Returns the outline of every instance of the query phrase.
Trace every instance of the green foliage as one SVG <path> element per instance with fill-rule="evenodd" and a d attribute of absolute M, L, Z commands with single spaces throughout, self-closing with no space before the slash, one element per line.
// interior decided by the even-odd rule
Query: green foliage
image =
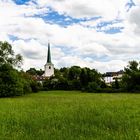
<path fill-rule="evenodd" d="M 89 82 L 87 87 L 87 91 L 90 92 L 99 92 L 101 90 L 100 85 L 99 85 L 95 82 Z"/>
<path fill-rule="evenodd" d="M 65 67 L 64 67 L 60 69 L 60 73 L 62 73 L 63 77 L 67 78 L 68 76 L 69 69 Z M 56 72 L 55 73 L 56 75 Z"/>
<path fill-rule="evenodd" d="M 19 67 L 20 66 L 22 62 L 22 58 L 21 55 L 15 55 L 13 49 L 12 51 L 12 46 L 7 42 L 1 42 L 0 40 L 0 97 L 16 96 L 23 95 L 24 93 L 24 85 L 23 80 L 20 75 L 18 71 L 13 68 L 13 65 L 15 68 L 15 66 Z"/>
<path fill-rule="evenodd" d="M 56 69 L 55 70 L 55 76 L 51 77 L 50 79 L 46 79 L 43 83 L 44 90 L 76 90 L 84 90 L 88 89 L 87 87 L 90 82 L 96 82 L 99 86 L 103 87 L 102 86 L 106 84 L 102 81 L 102 77 L 100 73 L 99 73 L 95 70 L 94 69 L 92 70 L 88 68 L 81 68 L 78 66 L 73 66 L 69 68 L 61 68 L 60 70 Z M 94 88 L 93 90 L 95 90 Z"/>
<path fill-rule="evenodd" d="M 27 93 L 31 93 L 32 91 L 31 84 L 32 80 L 31 76 L 30 76 L 24 72 L 22 70 L 20 73 L 20 77 L 22 78 L 22 82 L 24 86 L 23 88 L 24 92 L 24 94 Z"/>
<path fill-rule="evenodd" d="M 42 90 L 42 84 L 36 81 L 35 77 L 33 77 L 33 76 L 29 74 L 24 72 L 20 72 L 21 74 L 21 76 L 24 82 L 24 88 L 26 93 L 34 92 L 38 92 L 38 91 Z"/>
<path fill-rule="evenodd" d="M 79 78 L 81 72 L 81 68 L 78 66 L 71 66 L 73 67 L 69 68 L 68 76 L 68 80 L 80 79 Z"/>
<path fill-rule="evenodd" d="M 0 40 L 0 65 L 7 64 L 11 64 L 9 65 L 20 67 L 22 63 L 22 56 L 19 54 L 15 55 L 13 49 L 12 51 L 12 46 L 7 42 L 1 42 Z"/>
<path fill-rule="evenodd" d="M 43 90 L 47 91 L 51 89 L 51 81 L 48 79 L 47 79 L 43 81 Z"/>
<path fill-rule="evenodd" d="M 67 90 L 68 88 L 68 82 L 66 78 L 61 76 L 60 75 L 59 79 L 54 79 L 55 85 L 55 89 L 62 90 Z"/>
<path fill-rule="evenodd" d="M 112 88 L 115 89 L 119 89 L 120 88 L 120 84 L 117 78 L 116 77 L 115 82 L 112 83 Z"/>
<path fill-rule="evenodd" d="M 37 81 L 32 81 L 30 84 L 32 91 L 33 92 L 38 92 L 41 88 L 41 84 L 36 82 Z"/>
<path fill-rule="evenodd" d="M 23 97 L 15 98 L 0 99 L 0 139 L 3 140 L 139 140 L 140 136 L 140 95 L 132 94 L 97 94 L 83 93 L 72 91 L 50 91 L 48 92 L 41 92 L 38 94 L 33 94 L 27 95 Z"/>
<path fill-rule="evenodd" d="M 38 70 L 37 70 L 35 68 L 31 68 L 25 72 L 33 76 L 39 75 L 37 76 L 42 76 L 44 72 L 42 69 Z"/>
<path fill-rule="evenodd" d="M 126 90 L 126 91 L 133 92 L 131 91 L 135 92 L 139 92 L 140 90 L 140 72 L 139 63 L 135 61 L 130 61 L 128 66 L 125 68 L 123 77 L 122 78 L 122 88 Z"/>
<path fill-rule="evenodd" d="M 37 75 L 36 70 L 35 68 L 31 68 L 25 72 L 29 74 L 32 75 Z"/>
<path fill-rule="evenodd" d="M 65 78 L 60 76 L 60 77 L 55 78 L 57 77 L 51 77 L 50 79 L 46 79 L 43 83 L 43 86 L 44 90 L 55 90 L 53 89 L 58 90 L 67 90 L 68 88 L 68 82 Z"/>
<path fill-rule="evenodd" d="M 55 76 L 54 76 L 49 79 L 48 78 L 46 84 L 44 81 L 44 89 L 51 90 L 55 89 L 60 90 L 79 90 L 91 92 L 115 92 L 113 93 L 122 92 L 139 92 L 140 90 L 140 72 L 139 63 L 138 63 L 135 61 L 130 61 L 128 67 L 125 68 L 123 77 L 121 78 L 123 79 L 115 79 L 115 82 L 114 82 L 110 85 L 107 86 L 103 78 L 104 75 L 102 75 L 97 71 L 94 69 L 85 68 L 81 68 L 77 66 L 73 66 L 69 68 L 61 68 L 60 70 L 56 69 L 55 70 Z"/>
<path fill-rule="evenodd" d="M 24 93 L 24 89 L 23 91 L 24 84 L 22 82 L 22 78 L 20 76 L 19 72 L 18 72 L 14 69 L 8 64 L 4 64 L 0 66 L 0 96 L 3 97 L 12 96 L 23 95 Z"/>
<path fill-rule="evenodd" d="M 18 54 L 19 55 L 15 55 L 13 49 L 12 51 L 12 46 L 7 42 L 0 42 L 0 97 L 18 96 L 21 95 L 32 92 L 36 92 L 39 91 L 40 87 L 40 86 L 33 77 L 29 76 L 25 73 L 22 70 L 21 72 L 17 71 L 14 67 L 18 67 L 21 65 L 22 61 L 22 56 Z"/>
<path fill-rule="evenodd" d="M 80 78 L 80 80 L 82 87 L 86 87 L 88 83 L 88 81 L 87 72 L 85 68 L 84 67 L 81 71 Z"/>

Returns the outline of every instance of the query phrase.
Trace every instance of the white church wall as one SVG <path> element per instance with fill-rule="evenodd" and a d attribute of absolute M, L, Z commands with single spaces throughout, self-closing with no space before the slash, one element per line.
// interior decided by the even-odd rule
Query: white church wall
<path fill-rule="evenodd" d="M 45 67 L 45 71 L 44 76 L 46 77 L 50 77 L 54 75 L 54 65 L 52 64 L 46 64 Z"/>

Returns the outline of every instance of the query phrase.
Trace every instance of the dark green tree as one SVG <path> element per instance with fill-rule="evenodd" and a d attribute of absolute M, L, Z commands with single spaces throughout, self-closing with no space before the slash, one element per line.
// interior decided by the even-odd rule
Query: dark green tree
<path fill-rule="evenodd" d="M 14 69 L 13 68 L 11 65 L 8 64 L 4 64 L 0 66 L 0 95 L 1 97 L 14 96 L 23 95 L 24 93 L 24 87 L 23 80 L 20 76 L 19 72 Z"/>
<path fill-rule="evenodd" d="M 90 92 L 99 92 L 101 90 L 100 85 L 99 85 L 95 82 L 89 82 L 87 87 L 87 91 Z"/>
<path fill-rule="evenodd" d="M 38 70 L 37 70 L 35 68 L 31 68 L 25 72 L 33 76 L 38 76 L 36 75 L 41 76 L 42 76 L 44 72 L 42 69 Z"/>
<path fill-rule="evenodd" d="M 61 68 L 60 71 L 63 76 L 63 77 L 68 78 L 68 76 L 69 68 L 63 67 L 65 68 Z"/>
<path fill-rule="evenodd" d="M 37 75 L 37 70 L 34 68 L 31 68 L 25 72 L 29 74 L 32 75 Z"/>
<path fill-rule="evenodd" d="M 71 66 L 73 67 L 69 68 L 68 76 L 68 80 L 70 80 L 79 79 L 81 71 L 81 68 L 78 66 Z"/>
<path fill-rule="evenodd" d="M 112 89 L 112 92 L 114 89 L 114 92 L 118 90 L 119 88 L 120 90 L 120 83 L 121 83 L 116 77 L 115 80 L 111 85 Z"/>
<path fill-rule="evenodd" d="M 86 68 L 82 68 L 80 76 L 80 80 L 81 84 L 82 87 L 86 87 L 88 84 L 88 79 L 87 72 Z"/>
<path fill-rule="evenodd" d="M 140 90 L 140 70 L 139 63 L 135 61 L 130 61 L 128 66 L 124 69 L 124 75 L 123 75 L 121 83 L 122 83 L 121 86 L 122 84 L 122 88 L 129 92 L 139 92 Z"/>
<path fill-rule="evenodd" d="M 0 42 L 0 95 L 1 97 L 14 96 L 23 95 L 23 94 L 31 92 L 33 88 L 32 89 L 33 85 L 35 87 L 33 84 L 34 80 L 29 78 L 30 77 L 25 76 L 24 72 L 22 71 L 20 72 L 15 69 L 16 67 L 20 67 L 22 63 L 22 56 L 20 54 L 16 55 L 15 56 L 13 49 L 12 51 L 12 46 L 7 42 Z"/>
<path fill-rule="evenodd" d="M 1 42 L 0 40 L 0 65 L 7 64 L 18 67 L 20 67 L 22 63 L 22 56 L 19 54 L 15 55 L 13 49 L 12 51 L 12 46 L 7 42 Z"/>

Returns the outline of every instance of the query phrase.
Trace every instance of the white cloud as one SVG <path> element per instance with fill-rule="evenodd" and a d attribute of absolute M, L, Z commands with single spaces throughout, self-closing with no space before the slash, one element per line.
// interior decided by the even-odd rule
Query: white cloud
<path fill-rule="evenodd" d="M 121 60 L 112 60 L 108 62 L 102 62 L 91 60 L 90 61 L 85 59 L 82 59 L 76 56 L 72 57 L 71 56 L 67 56 L 65 57 L 64 57 L 58 61 L 57 61 L 56 65 L 59 67 L 60 65 L 64 67 L 68 67 L 77 65 L 81 67 L 88 67 L 92 69 L 93 69 L 93 68 L 98 70 L 103 73 L 109 71 L 118 71 L 123 69 L 127 64 L 127 63 Z"/>
<path fill-rule="evenodd" d="M 138 59 L 140 54 L 140 38 L 139 34 L 140 22 L 139 13 L 140 7 L 138 6 L 131 11 L 127 14 L 124 14 L 124 7 L 127 0 L 108 0 L 104 1 L 98 0 L 68 0 L 70 1 L 62 0 L 50 0 L 38 0 L 39 5 L 35 5 L 31 2 L 27 5 L 21 5 L 19 6 L 9 0 L 10 1 L 1 1 L 0 4 L 0 36 L 1 40 L 6 40 L 10 42 L 14 47 L 15 52 L 23 54 L 24 60 L 24 64 L 23 68 L 26 69 L 30 68 L 30 67 L 43 68 L 46 61 L 47 44 L 49 39 L 52 45 L 52 60 L 56 67 L 59 67 L 77 65 L 85 67 L 95 68 L 102 72 L 109 71 L 114 71 L 122 69 L 126 65 L 128 60 L 134 59 Z M 50 6 L 60 13 L 64 13 L 71 16 L 76 17 L 90 17 L 99 15 L 104 17 L 104 19 L 82 23 L 84 25 L 90 25 L 95 26 L 102 21 L 106 19 L 113 20 L 118 14 L 119 10 L 121 14 L 119 16 L 124 18 L 123 22 L 108 26 L 103 30 L 112 28 L 117 27 L 124 26 L 125 28 L 121 33 L 115 34 L 106 34 L 102 32 L 98 32 L 92 28 L 87 28 L 79 24 L 70 25 L 66 28 L 60 26 L 55 24 L 51 24 L 47 23 L 42 19 L 38 17 L 29 17 L 29 15 L 40 14 L 47 14 L 48 9 L 45 7 Z M 18 37 L 18 40 L 13 41 L 8 35 L 12 35 Z M 98 58 L 106 56 L 108 59 L 106 60 L 101 60 Z M 97 56 L 98 60 L 95 60 Z"/>
<path fill-rule="evenodd" d="M 140 7 L 137 7 L 133 9 L 130 14 L 129 17 L 130 24 L 133 26 L 134 30 L 134 31 L 136 34 L 140 34 L 140 13 L 139 15 L 140 11 Z"/>
<path fill-rule="evenodd" d="M 119 13 L 123 13 L 125 10 L 124 11 L 125 4 L 129 1 L 127 0 L 104 0 L 106 1 L 100 0 L 66 0 L 49 0 L 43 1 L 45 0 L 38 0 L 36 1 L 40 6 L 45 7 L 47 5 L 51 6 L 52 8 L 60 13 L 61 13 L 74 17 L 78 18 L 85 17 L 104 16 L 102 17 L 110 19 L 118 17 L 119 15 Z"/>

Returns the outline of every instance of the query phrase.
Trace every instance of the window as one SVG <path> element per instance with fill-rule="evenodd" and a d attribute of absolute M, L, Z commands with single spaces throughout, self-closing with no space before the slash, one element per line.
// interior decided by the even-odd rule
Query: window
<path fill-rule="evenodd" d="M 51 66 L 49 66 L 49 69 L 51 69 Z"/>

